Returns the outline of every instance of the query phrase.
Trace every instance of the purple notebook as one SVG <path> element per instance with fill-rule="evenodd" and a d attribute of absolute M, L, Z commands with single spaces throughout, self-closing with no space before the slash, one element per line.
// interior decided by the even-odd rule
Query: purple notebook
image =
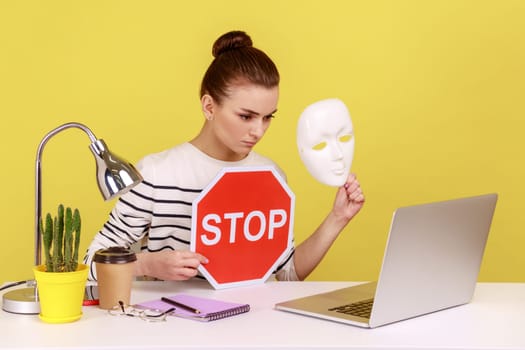
<path fill-rule="evenodd" d="M 157 309 L 161 311 L 165 311 L 171 308 L 175 308 L 175 310 L 169 314 L 172 315 L 202 321 L 211 321 L 247 312 L 251 309 L 248 304 L 237 303 L 208 298 L 200 297 L 184 294 L 179 294 L 167 297 L 167 298 L 175 302 L 175 305 L 172 304 L 159 299 L 143 302 L 135 305 L 140 308 Z M 176 303 L 182 304 L 183 307 L 176 305 Z"/>

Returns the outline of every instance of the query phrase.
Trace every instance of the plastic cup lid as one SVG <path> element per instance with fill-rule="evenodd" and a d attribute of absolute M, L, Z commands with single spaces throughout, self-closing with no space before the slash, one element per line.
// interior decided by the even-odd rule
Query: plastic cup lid
<path fill-rule="evenodd" d="M 101 249 L 96 252 L 94 256 L 94 262 L 98 263 L 102 263 L 119 264 L 132 262 L 137 260 L 135 253 L 131 250 L 127 248 L 123 247 L 109 247 L 111 248 Z"/>

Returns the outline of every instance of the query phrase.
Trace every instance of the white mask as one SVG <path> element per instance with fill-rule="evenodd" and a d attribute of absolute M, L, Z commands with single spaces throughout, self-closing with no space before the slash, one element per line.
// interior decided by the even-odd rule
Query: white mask
<path fill-rule="evenodd" d="M 331 186 L 342 186 L 347 180 L 353 158 L 355 141 L 353 127 L 349 112 L 344 103 L 338 99 L 325 99 L 309 105 L 301 114 L 298 122 L 297 135 L 297 143 L 301 159 L 312 176 L 321 183 Z"/>

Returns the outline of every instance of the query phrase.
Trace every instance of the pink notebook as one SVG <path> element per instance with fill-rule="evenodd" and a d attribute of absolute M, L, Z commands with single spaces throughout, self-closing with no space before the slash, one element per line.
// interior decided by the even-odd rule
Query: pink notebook
<path fill-rule="evenodd" d="M 179 303 L 190 308 L 181 307 L 158 299 L 139 303 L 136 307 L 152 309 L 157 309 L 161 311 L 165 311 L 171 308 L 176 308 L 170 315 L 202 321 L 211 321 L 247 312 L 251 309 L 248 304 L 237 303 L 209 298 L 200 297 L 184 294 L 179 294 L 167 297 L 167 298 L 177 303 Z M 194 309 L 196 311 L 190 311 L 190 309 Z"/>

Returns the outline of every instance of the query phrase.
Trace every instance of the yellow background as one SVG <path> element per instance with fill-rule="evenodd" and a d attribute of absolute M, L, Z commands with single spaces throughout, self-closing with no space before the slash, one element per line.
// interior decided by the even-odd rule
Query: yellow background
<path fill-rule="evenodd" d="M 30 278 L 34 251 L 34 175 L 36 147 L 46 132 L 70 120 L 84 123 L 116 153 L 134 162 L 149 153 L 160 151 L 194 137 L 203 122 L 197 95 L 201 78 L 211 59 L 211 44 L 220 34 L 232 29 L 242 29 L 276 61 L 282 76 L 281 97 L 276 118 L 257 150 L 275 159 L 287 173 L 290 185 L 296 196 L 295 229 L 298 242 L 311 233 L 331 207 L 335 189 L 317 183 L 307 172 L 296 153 L 295 126 L 303 107 L 322 98 L 337 97 L 346 102 L 355 125 L 356 149 L 353 170 L 358 176 L 368 199 L 361 214 L 346 228 L 310 280 L 374 280 L 377 276 L 392 212 L 400 206 L 496 191 L 500 196 L 479 279 L 483 281 L 525 281 L 524 227 L 525 169 L 524 107 L 525 75 L 525 0 L 477 1 L 456 0 L 438 1 L 308 1 L 304 0 L 224 1 L 14 1 L 0 1 L 0 115 L 2 122 L 0 144 L 1 184 L 0 201 L 1 229 L 0 282 Z M 59 202 L 80 209 L 83 217 L 83 251 L 104 222 L 114 202 L 102 202 L 94 179 L 95 165 L 88 147 L 90 141 L 80 130 L 71 129 L 52 138 L 44 150 L 43 175 L 44 212 L 54 211 Z"/>

